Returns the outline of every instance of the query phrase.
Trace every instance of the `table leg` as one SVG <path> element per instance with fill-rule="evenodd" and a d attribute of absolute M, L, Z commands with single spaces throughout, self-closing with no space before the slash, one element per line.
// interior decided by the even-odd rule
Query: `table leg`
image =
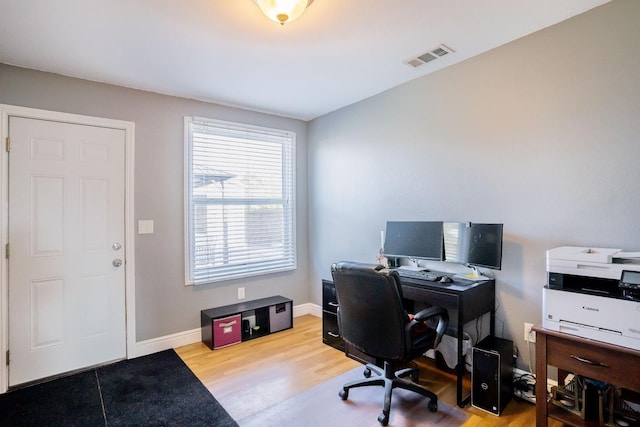
<path fill-rule="evenodd" d="M 466 406 L 470 401 L 470 395 L 463 397 L 463 379 L 465 372 L 465 357 L 463 354 L 463 341 L 464 337 L 462 320 L 459 314 L 456 337 L 457 335 L 457 351 L 456 384 L 457 404 L 460 408 Z"/>
<path fill-rule="evenodd" d="M 495 336 L 495 310 L 491 310 L 490 313 L 490 336 Z"/>
<path fill-rule="evenodd" d="M 536 393 L 536 427 L 547 427 L 547 391 L 546 387 L 547 381 L 547 339 L 545 334 L 537 334 L 536 339 L 536 383 L 535 387 Z"/>

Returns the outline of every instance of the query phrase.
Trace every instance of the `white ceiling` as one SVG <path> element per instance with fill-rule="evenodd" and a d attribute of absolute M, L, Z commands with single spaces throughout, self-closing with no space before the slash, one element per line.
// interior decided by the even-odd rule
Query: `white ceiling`
<path fill-rule="evenodd" d="M 0 62 L 91 80 L 309 120 L 371 96 L 390 88 L 471 57 L 586 11 L 610 0 L 315 0 L 298 21 L 281 26 L 267 19 L 252 0 L 0 0 Z M 421 54 L 441 44 L 449 46 L 456 52 L 415 69 L 402 62 Z"/>

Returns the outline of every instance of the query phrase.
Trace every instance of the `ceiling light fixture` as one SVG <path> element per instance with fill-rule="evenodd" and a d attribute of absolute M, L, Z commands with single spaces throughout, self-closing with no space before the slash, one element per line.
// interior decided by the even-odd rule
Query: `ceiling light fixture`
<path fill-rule="evenodd" d="M 254 0 L 254 1 L 268 18 L 283 25 L 286 23 L 291 22 L 300 17 L 308 6 L 314 1 L 312 0 Z"/>

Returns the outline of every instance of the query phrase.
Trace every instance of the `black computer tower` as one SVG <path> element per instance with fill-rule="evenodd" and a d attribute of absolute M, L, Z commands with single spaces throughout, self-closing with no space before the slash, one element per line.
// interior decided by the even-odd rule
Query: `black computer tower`
<path fill-rule="evenodd" d="M 487 337 L 472 348 L 472 381 L 471 400 L 472 406 L 496 415 L 500 415 L 512 397 L 513 381 L 513 341 L 495 337 Z"/>

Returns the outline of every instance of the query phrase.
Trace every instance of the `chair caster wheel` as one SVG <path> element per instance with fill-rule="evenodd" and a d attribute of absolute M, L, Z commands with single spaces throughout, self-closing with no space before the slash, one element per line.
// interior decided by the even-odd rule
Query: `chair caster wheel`
<path fill-rule="evenodd" d="M 348 393 L 349 395 L 348 389 L 344 389 L 339 392 L 339 395 L 342 400 L 346 400 L 348 397 Z"/>
<path fill-rule="evenodd" d="M 381 413 L 378 417 L 378 420 L 382 426 L 388 426 L 389 416 L 384 414 L 385 413 Z"/>
<path fill-rule="evenodd" d="M 429 404 L 428 402 L 428 409 L 432 412 L 436 412 L 438 408 L 437 401 L 433 400 L 430 400 Z"/>
<path fill-rule="evenodd" d="M 364 373 L 363 372 L 364 377 L 369 378 L 371 377 L 371 373 L 372 373 L 370 369 L 369 368 L 365 368 Z"/>

